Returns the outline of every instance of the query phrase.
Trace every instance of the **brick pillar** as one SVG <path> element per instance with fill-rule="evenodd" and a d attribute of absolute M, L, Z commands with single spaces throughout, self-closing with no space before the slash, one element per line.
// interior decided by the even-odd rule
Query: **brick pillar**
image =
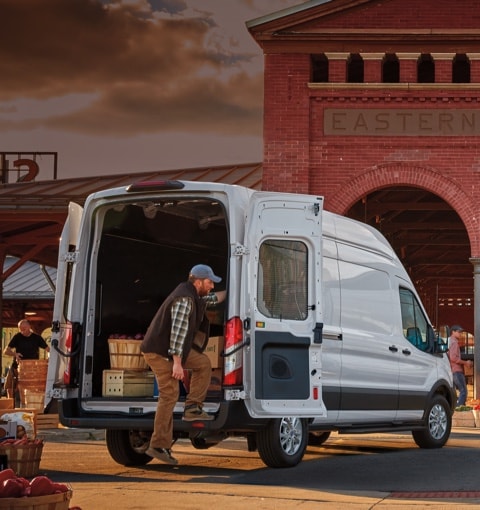
<path fill-rule="evenodd" d="M 470 53 L 469 52 L 468 57 L 470 59 L 470 63 L 471 83 L 480 83 L 480 53 Z"/>
<path fill-rule="evenodd" d="M 366 83 L 382 83 L 382 63 L 385 53 L 362 53 L 363 63 L 363 81 Z"/>
<path fill-rule="evenodd" d="M 452 70 L 454 54 L 436 53 L 431 53 L 433 58 L 435 67 L 435 83 L 452 83 Z"/>
<path fill-rule="evenodd" d="M 347 60 L 349 56 L 349 53 L 338 53 L 326 53 L 325 55 L 327 56 L 329 64 L 329 82 L 338 83 L 345 83 L 347 74 Z"/>
<path fill-rule="evenodd" d="M 382 83 L 382 61 L 385 54 L 383 53 L 362 53 L 361 55 L 364 61 L 364 83 Z"/>
<path fill-rule="evenodd" d="M 415 53 L 396 53 L 397 57 L 400 63 L 400 83 L 417 83 L 417 66 L 419 54 Z"/>

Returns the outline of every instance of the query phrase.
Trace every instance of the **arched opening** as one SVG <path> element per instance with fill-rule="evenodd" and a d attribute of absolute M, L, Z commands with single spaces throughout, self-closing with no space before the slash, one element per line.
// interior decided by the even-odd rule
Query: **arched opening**
<path fill-rule="evenodd" d="M 386 53 L 382 61 L 382 83 L 399 83 L 400 79 L 400 64 L 397 56 L 393 53 Z"/>
<path fill-rule="evenodd" d="M 328 59 L 325 54 L 319 54 L 311 55 L 311 81 L 314 83 L 327 83 L 329 80 L 329 63 Z"/>
<path fill-rule="evenodd" d="M 383 188 L 366 194 L 346 212 L 347 216 L 372 225 L 384 234 L 407 269 L 420 295 L 435 328 L 445 324 L 461 323 L 465 329 L 473 333 L 474 327 L 473 293 L 473 268 L 470 262 L 471 249 L 467 231 L 461 219 L 454 209 L 440 197 L 426 190 L 411 186 L 397 186 Z"/>
<path fill-rule="evenodd" d="M 350 55 L 347 61 L 347 83 L 364 83 L 364 63 L 363 59 L 360 54 L 350 54 Z"/>
<path fill-rule="evenodd" d="M 422 54 L 419 58 L 417 64 L 417 83 L 435 83 L 435 64 L 433 58 L 430 54 Z"/>
<path fill-rule="evenodd" d="M 466 54 L 456 54 L 453 60 L 452 65 L 452 83 L 470 83 L 471 79 L 471 71 L 470 60 Z"/>

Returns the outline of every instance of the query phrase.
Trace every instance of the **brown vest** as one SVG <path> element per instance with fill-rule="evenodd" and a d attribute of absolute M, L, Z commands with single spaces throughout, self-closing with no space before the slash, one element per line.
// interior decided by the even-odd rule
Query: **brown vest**
<path fill-rule="evenodd" d="M 192 309 L 189 319 L 188 331 L 185 340 L 182 359 L 185 360 L 190 352 L 195 334 L 199 330 L 205 332 L 208 338 L 209 323 L 205 315 L 206 303 L 198 294 L 193 284 L 187 281 L 178 285 L 164 301 L 155 315 L 147 331 L 141 344 L 141 351 L 147 353 L 156 353 L 165 357 L 169 357 L 170 341 L 170 336 L 172 323 L 171 316 L 171 309 L 176 299 L 186 297 L 191 299 L 193 303 Z"/>

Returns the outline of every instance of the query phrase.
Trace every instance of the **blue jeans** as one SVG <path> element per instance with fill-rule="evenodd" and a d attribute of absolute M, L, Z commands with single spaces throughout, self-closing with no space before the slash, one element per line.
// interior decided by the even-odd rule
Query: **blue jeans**
<path fill-rule="evenodd" d="M 467 388 L 465 376 L 463 372 L 453 372 L 453 378 L 454 386 L 459 392 L 457 400 L 456 407 L 460 406 L 465 405 L 467 396 Z"/>

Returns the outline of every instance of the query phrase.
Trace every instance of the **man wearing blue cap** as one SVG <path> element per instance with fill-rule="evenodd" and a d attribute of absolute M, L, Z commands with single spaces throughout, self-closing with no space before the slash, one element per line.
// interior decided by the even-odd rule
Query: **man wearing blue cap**
<path fill-rule="evenodd" d="M 463 328 L 459 325 L 452 326 L 450 331 L 448 355 L 452 371 L 454 386 L 459 391 L 456 406 L 457 407 L 465 405 L 467 397 L 467 387 L 464 369 L 464 365 L 472 366 L 472 360 L 462 360 L 459 342 Z"/>
<path fill-rule="evenodd" d="M 171 455 L 171 447 L 173 440 L 173 411 L 179 396 L 179 383 L 184 377 L 184 369 L 191 369 L 191 376 L 189 392 L 186 397 L 183 421 L 205 421 L 214 419 L 202 409 L 211 379 L 211 364 L 209 359 L 203 352 L 208 342 L 209 323 L 205 313 L 206 307 L 222 302 L 226 296 L 226 291 L 213 292 L 214 284 L 221 282 L 221 278 L 215 275 L 211 267 L 200 263 L 192 268 L 187 281 L 179 284 L 165 300 L 155 315 L 146 333 L 141 345 L 141 350 L 146 361 L 154 373 L 158 384 L 159 394 L 153 432 L 147 454 L 169 464 L 175 465 L 179 462 Z"/>

